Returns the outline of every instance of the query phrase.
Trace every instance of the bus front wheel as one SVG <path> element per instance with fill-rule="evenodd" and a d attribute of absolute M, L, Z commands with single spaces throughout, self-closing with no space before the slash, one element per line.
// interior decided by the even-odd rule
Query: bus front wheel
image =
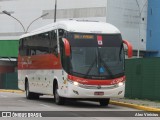
<path fill-rule="evenodd" d="M 108 98 L 109 99 L 105 99 L 99 100 L 100 106 L 108 106 L 110 99 Z"/>
<path fill-rule="evenodd" d="M 60 105 L 64 105 L 65 101 L 65 98 L 64 98 L 60 96 L 59 97 L 58 90 L 58 84 L 57 84 L 55 89 L 54 92 L 54 99 L 56 104 Z"/>
<path fill-rule="evenodd" d="M 25 88 L 26 94 L 26 98 L 29 99 L 39 99 L 39 94 L 33 93 L 29 91 L 29 84 L 27 80 Z"/>

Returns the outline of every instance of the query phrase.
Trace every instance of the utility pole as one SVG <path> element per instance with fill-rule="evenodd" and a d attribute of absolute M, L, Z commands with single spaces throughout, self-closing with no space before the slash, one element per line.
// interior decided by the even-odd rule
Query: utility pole
<path fill-rule="evenodd" d="M 57 0 L 55 0 L 55 4 L 54 17 L 54 22 L 56 22 L 56 18 L 57 10 Z"/>

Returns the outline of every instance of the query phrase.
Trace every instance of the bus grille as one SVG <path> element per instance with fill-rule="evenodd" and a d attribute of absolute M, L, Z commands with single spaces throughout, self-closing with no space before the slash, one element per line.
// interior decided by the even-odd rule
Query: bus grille
<path fill-rule="evenodd" d="M 82 85 L 82 84 L 78 86 L 86 89 L 113 89 L 118 87 L 118 85 L 107 85 L 105 86 L 101 85 L 103 86 L 99 85 Z"/>

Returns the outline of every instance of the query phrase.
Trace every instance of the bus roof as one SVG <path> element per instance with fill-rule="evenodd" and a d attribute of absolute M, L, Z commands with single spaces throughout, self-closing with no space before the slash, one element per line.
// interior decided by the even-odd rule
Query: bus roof
<path fill-rule="evenodd" d="M 22 38 L 38 34 L 49 31 L 56 29 L 63 29 L 69 32 L 73 32 L 86 33 L 91 33 L 108 34 L 117 34 L 121 32 L 114 26 L 108 23 L 102 22 L 88 21 L 72 20 L 65 20 L 67 21 L 62 21 L 50 24 L 35 30 L 25 34 L 20 37 L 21 38 Z"/>

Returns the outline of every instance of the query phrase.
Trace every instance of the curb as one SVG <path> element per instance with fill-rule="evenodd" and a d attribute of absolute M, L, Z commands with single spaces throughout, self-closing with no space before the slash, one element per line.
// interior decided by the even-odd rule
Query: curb
<path fill-rule="evenodd" d="M 136 104 L 127 103 L 115 101 L 113 101 L 111 99 L 110 104 L 115 105 L 126 107 L 132 108 L 145 111 L 152 112 L 160 113 L 160 109 L 158 108 L 156 108 L 145 106 L 140 105 Z"/>
<path fill-rule="evenodd" d="M 0 89 L 0 92 L 4 92 L 17 93 L 24 93 L 24 91 L 20 90 L 10 90 Z"/>

